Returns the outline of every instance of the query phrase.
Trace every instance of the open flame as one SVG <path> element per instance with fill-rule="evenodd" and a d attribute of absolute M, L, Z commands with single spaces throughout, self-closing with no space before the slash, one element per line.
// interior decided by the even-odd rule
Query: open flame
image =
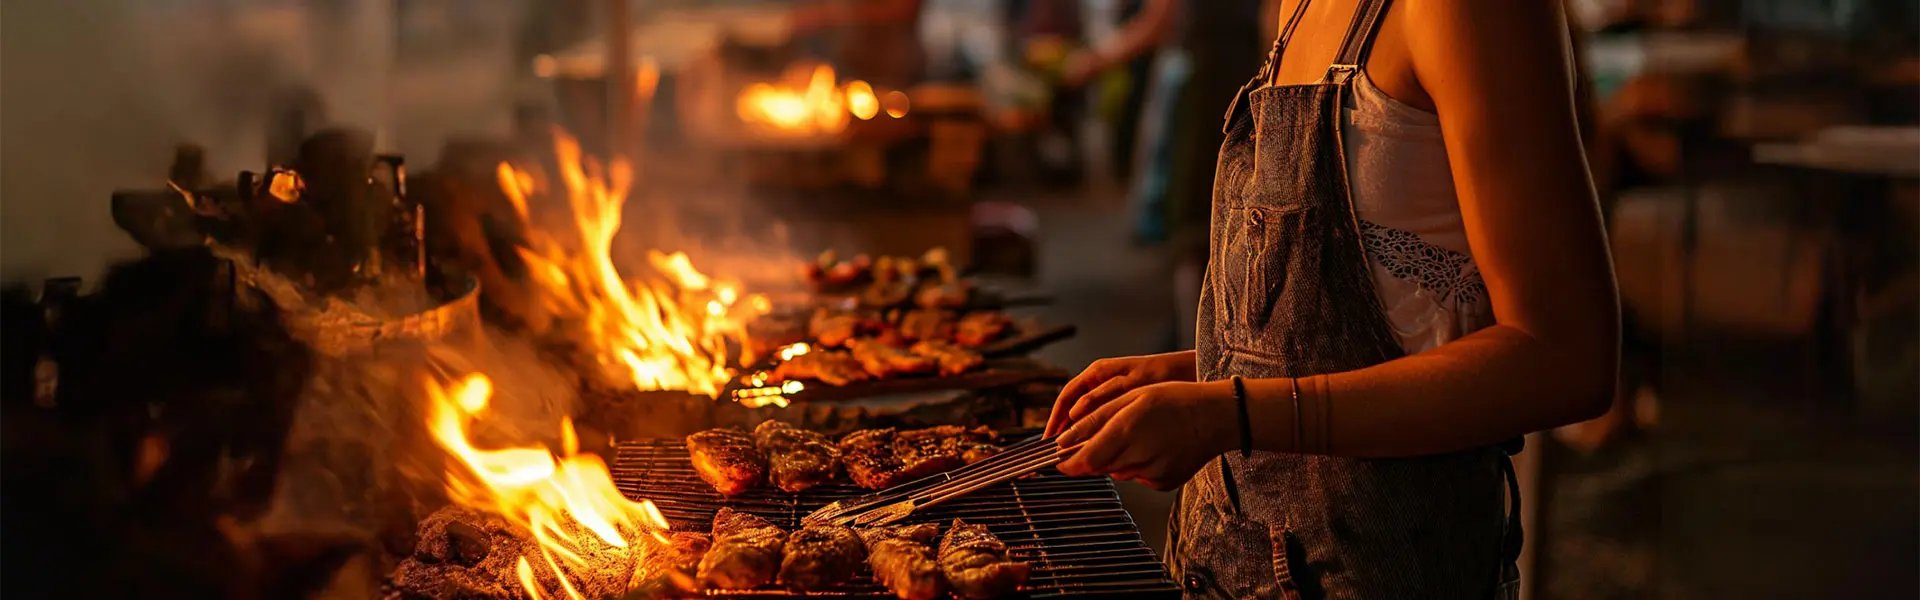
<path fill-rule="evenodd" d="M 739 116 L 744 122 L 779 132 L 798 134 L 833 134 L 846 130 L 852 118 L 871 120 L 883 112 L 897 119 L 905 115 L 904 105 L 906 94 L 896 91 L 888 93 L 884 102 L 868 82 L 856 80 L 848 82 L 844 87 L 839 85 L 833 67 L 823 64 L 813 68 L 804 85 L 757 83 L 746 87 L 739 95 L 736 108 Z"/>
<path fill-rule="evenodd" d="M 563 597 L 578 600 L 582 598 L 563 564 L 579 569 L 589 568 L 588 554 L 607 551 L 644 552 L 651 539 L 663 542 L 670 525 L 652 501 L 631 502 L 617 490 L 603 461 L 590 454 L 579 454 L 577 438 L 570 420 L 562 420 L 560 452 L 538 446 L 484 449 L 473 444 L 469 425 L 487 414 L 494 389 L 485 375 L 470 374 L 445 386 L 430 377 L 426 382 L 429 400 L 427 422 L 429 433 L 458 463 L 445 481 L 450 498 L 458 504 L 497 515 L 528 531 L 537 543 L 538 556 L 520 555 L 516 564 L 516 576 L 531 598 Z M 550 571 L 558 584 L 558 594 L 543 589 L 535 574 L 541 567 Z"/>
<path fill-rule="evenodd" d="M 611 377 L 628 380 L 638 390 L 680 390 L 717 397 L 733 375 L 731 358 L 746 346 L 746 322 L 771 310 L 765 296 L 743 294 L 737 285 L 709 277 L 696 269 L 684 253 L 648 252 L 648 263 L 635 279 L 627 280 L 612 259 L 612 243 L 621 226 L 622 212 L 631 185 L 632 169 L 618 157 L 604 165 L 594 158 L 583 156 L 577 141 L 561 132 L 556 135 L 559 192 L 566 196 L 578 237 L 567 244 L 538 227 L 529 227 L 529 246 L 520 250 L 549 310 L 575 320 L 584 328 L 585 342 Z M 506 162 L 498 166 L 498 181 L 522 220 L 529 220 L 528 198 L 540 192 L 537 177 Z"/>

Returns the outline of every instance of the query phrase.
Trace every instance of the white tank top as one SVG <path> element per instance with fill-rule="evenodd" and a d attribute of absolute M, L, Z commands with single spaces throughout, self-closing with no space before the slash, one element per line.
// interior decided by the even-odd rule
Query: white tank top
<path fill-rule="evenodd" d="M 1403 348 L 1409 353 L 1424 351 L 1493 323 L 1493 316 L 1485 287 L 1469 248 L 1437 115 L 1396 101 L 1378 89 L 1363 70 L 1352 80 L 1352 95 L 1343 111 L 1344 147 L 1352 195 L 1379 300 Z"/>

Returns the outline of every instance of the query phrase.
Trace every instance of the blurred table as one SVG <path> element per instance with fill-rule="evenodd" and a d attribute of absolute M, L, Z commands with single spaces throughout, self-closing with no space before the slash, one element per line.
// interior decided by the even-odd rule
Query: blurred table
<path fill-rule="evenodd" d="M 1895 178 L 1920 178 L 1920 127 L 1836 127 L 1824 130 L 1805 140 L 1796 142 L 1756 144 L 1753 149 L 1754 160 L 1759 163 L 1798 167 L 1857 175 L 1880 176 Z"/>

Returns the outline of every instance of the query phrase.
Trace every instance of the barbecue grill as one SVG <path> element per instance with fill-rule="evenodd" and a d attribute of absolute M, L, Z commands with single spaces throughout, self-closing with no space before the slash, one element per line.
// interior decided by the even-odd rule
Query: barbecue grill
<path fill-rule="evenodd" d="M 991 488 L 915 514 L 909 522 L 936 522 L 944 528 L 957 518 L 987 526 L 1008 545 L 1014 559 L 1031 564 L 1031 577 L 1022 590 L 1030 598 L 1177 598 L 1182 594 L 1161 563 L 1141 539 L 1137 527 L 1121 505 L 1110 480 L 1103 478 L 1070 478 L 1049 469 L 1038 475 Z M 861 497 L 871 492 L 845 483 L 823 485 L 795 495 L 767 488 L 724 499 L 694 473 L 682 440 L 637 440 L 617 446 L 611 470 L 617 486 L 630 498 L 652 500 L 677 531 L 707 531 L 715 512 L 723 505 L 762 516 L 792 531 L 804 516 L 831 502 Z M 774 586 L 742 591 L 707 590 L 708 597 L 735 598 L 819 597 L 884 599 L 894 597 L 864 572 L 855 579 L 837 588 L 802 594 Z"/>

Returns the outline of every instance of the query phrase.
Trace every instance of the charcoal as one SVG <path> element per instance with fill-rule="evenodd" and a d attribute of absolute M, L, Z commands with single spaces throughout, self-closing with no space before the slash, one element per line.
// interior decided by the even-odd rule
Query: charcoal
<path fill-rule="evenodd" d="M 491 542 L 484 531 L 466 523 L 454 522 L 446 526 L 448 558 L 456 564 L 470 567 L 486 558 L 491 548 Z"/>
<path fill-rule="evenodd" d="M 514 569 L 523 556 L 530 564 L 544 597 L 566 597 L 537 543 L 523 530 L 500 518 L 453 505 L 430 514 L 420 525 L 418 548 L 395 570 L 392 580 L 395 596 L 415 595 L 434 598 L 483 598 L 520 599 L 528 597 Z M 586 598 L 614 598 L 625 592 L 637 565 L 638 556 L 631 550 L 598 545 L 590 532 L 576 526 L 562 525 L 562 533 L 592 546 L 582 553 L 588 564 L 580 565 L 555 558 L 577 591 Z"/>

